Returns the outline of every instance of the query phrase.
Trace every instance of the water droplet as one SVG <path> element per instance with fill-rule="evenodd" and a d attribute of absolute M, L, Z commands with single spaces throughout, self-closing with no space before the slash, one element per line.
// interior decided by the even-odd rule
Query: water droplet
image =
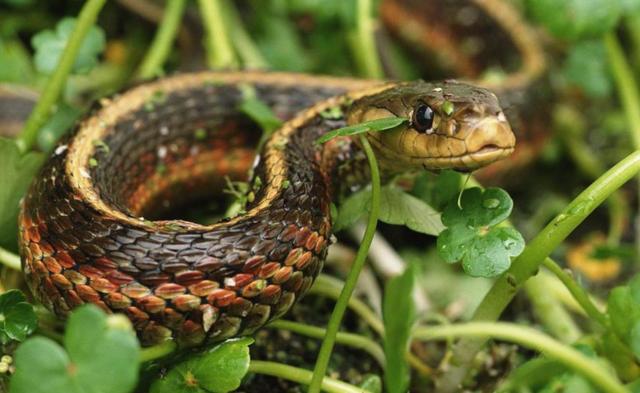
<path fill-rule="evenodd" d="M 500 206 L 500 202 L 498 199 L 494 198 L 483 199 L 483 207 L 490 209 L 494 209 Z"/>
<path fill-rule="evenodd" d="M 558 225 L 559 224 L 565 220 L 569 217 L 569 215 L 562 213 L 561 213 L 554 219 L 553 223 L 554 225 Z"/>
<path fill-rule="evenodd" d="M 506 249 L 509 250 L 516 245 L 516 241 L 513 239 L 507 239 L 503 241 L 503 244 Z"/>
<path fill-rule="evenodd" d="M 586 210 L 589 208 L 590 202 L 589 200 L 585 200 L 580 202 L 571 208 L 568 213 L 572 215 L 582 214 Z"/>

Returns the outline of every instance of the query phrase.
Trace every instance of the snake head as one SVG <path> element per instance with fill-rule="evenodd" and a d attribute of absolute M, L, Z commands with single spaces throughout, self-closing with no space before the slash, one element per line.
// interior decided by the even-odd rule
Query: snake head
<path fill-rule="evenodd" d="M 368 138 L 376 153 L 384 169 L 394 172 L 423 168 L 429 170 L 452 169 L 463 171 L 471 171 L 506 157 L 513 152 L 515 145 L 515 137 L 495 94 L 486 89 L 455 81 L 447 81 L 436 83 L 417 82 L 395 84 L 380 92 L 355 101 L 347 115 L 348 124 L 353 124 L 393 116 L 403 117 L 409 119 L 407 123 L 392 130 L 369 133 Z"/>

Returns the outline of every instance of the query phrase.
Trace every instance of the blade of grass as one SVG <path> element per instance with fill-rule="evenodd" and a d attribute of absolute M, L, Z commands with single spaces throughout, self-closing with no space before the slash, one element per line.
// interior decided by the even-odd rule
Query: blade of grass
<path fill-rule="evenodd" d="M 51 112 L 59 97 L 70 73 L 84 38 L 91 27 L 95 22 L 100 11 L 107 0 L 87 0 L 83 6 L 78 17 L 77 23 L 71 34 L 55 70 L 51 76 L 47 81 L 41 96 L 38 102 L 29 117 L 24 128 L 17 138 L 17 143 L 21 150 L 25 152 L 31 149 L 36 140 L 38 132 L 50 116 Z"/>
<path fill-rule="evenodd" d="M 350 298 L 356 285 L 358 277 L 366 260 L 367 254 L 375 233 L 379 213 L 380 201 L 380 177 L 377 163 L 372 149 L 369 143 L 365 137 L 361 135 L 360 142 L 364 149 L 370 166 L 372 189 L 371 208 L 366 230 L 351 270 L 348 276 L 343 289 L 333 311 L 328 324 L 326 334 L 317 357 L 312 379 L 308 391 L 310 393 L 320 393 L 322 382 L 326 372 L 332 351 L 339 328 Z"/>
<path fill-rule="evenodd" d="M 166 60 L 171 50 L 172 45 L 179 29 L 186 2 L 186 0 L 175 0 L 166 2 L 166 5 L 162 20 L 159 26 L 150 48 L 146 54 L 137 72 L 137 78 L 142 79 L 146 79 L 163 74 L 162 67 Z"/>

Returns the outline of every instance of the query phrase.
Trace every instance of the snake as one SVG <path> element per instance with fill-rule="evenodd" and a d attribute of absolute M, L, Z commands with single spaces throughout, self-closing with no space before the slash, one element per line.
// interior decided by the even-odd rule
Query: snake
<path fill-rule="evenodd" d="M 385 179 L 406 171 L 454 169 L 467 172 L 507 157 L 515 147 L 515 136 L 494 92 L 450 79 L 442 82 L 388 82 L 287 73 L 202 71 L 175 75 L 145 82 L 99 101 L 52 152 L 23 199 L 19 219 L 19 244 L 23 270 L 30 290 L 43 305 L 62 318 L 82 304 L 91 303 L 110 313 L 124 313 L 131 321 L 143 346 L 172 339 L 184 346 L 196 346 L 250 333 L 282 315 L 308 290 L 320 272 L 332 241 L 332 204 L 356 185 L 366 184 L 369 174 L 361 169 L 367 158 L 357 136 L 341 136 L 319 145 L 318 138 L 334 129 L 393 116 L 408 119 L 392 130 L 365 133 Z M 174 213 L 218 195 L 228 179 L 246 179 L 250 172 L 245 208 L 238 214 L 207 225 L 176 218 Z M 249 92 L 284 122 L 255 153 L 261 134 L 259 125 L 241 109 Z"/>

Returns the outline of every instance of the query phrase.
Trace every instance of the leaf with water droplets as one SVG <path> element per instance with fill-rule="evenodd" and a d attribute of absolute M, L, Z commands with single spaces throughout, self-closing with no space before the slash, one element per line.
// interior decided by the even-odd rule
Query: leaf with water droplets
<path fill-rule="evenodd" d="M 482 190 L 478 188 L 472 188 L 464 191 L 459 204 L 456 199 L 449 202 L 442 215 L 442 221 L 448 228 L 439 235 L 437 242 L 438 253 L 448 263 L 462 262 L 463 268 L 468 275 L 479 277 L 494 277 L 509 269 L 511 258 L 518 255 L 523 251 L 525 242 L 521 234 L 516 229 L 497 225 L 508 217 L 514 204 L 506 191 L 496 188 Z"/>

